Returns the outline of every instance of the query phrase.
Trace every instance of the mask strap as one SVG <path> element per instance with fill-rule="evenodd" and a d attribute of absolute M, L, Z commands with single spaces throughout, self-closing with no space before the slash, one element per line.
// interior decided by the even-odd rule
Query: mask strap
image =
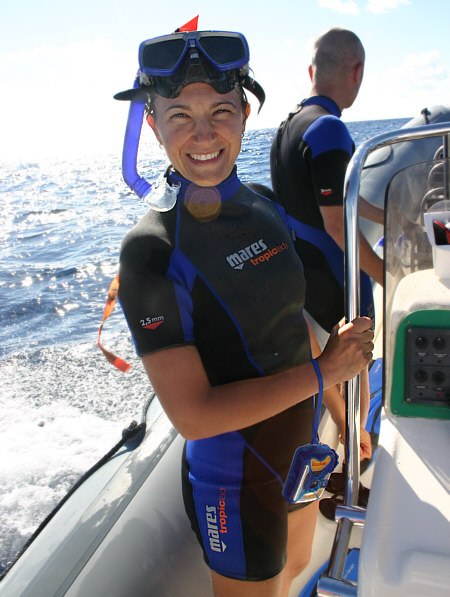
<path fill-rule="evenodd" d="M 263 89 L 259 83 L 254 79 L 247 74 L 242 81 L 242 86 L 253 94 L 259 101 L 258 115 L 265 101 L 265 93 Z"/>

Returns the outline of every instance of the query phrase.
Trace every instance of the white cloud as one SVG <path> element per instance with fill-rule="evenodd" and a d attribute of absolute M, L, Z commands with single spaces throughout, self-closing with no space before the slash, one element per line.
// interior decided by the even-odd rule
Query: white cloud
<path fill-rule="evenodd" d="M 18 53 L 7 53 L 0 57 L 0 78 L 8 81 L 9 95 L 2 98 L 2 110 L 0 114 L 0 126 L 3 138 L 8 140 L 7 148 L 2 143 L 1 151 L 10 155 L 63 155 L 71 153 L 90 153 L 116 143 L 123 137 L 123 125 L 117 119 L 126 120 L 127 107 L 111 99 L 114 93 L 132 85 L 134 71 L 130 68 L 134 57 L 118 54 L 108 40 L 97 38 L 60 47 L 38 47 Z"/>
<path fill-rule="evenodd" d="M 423 107 L 437 105 L 448 104 L 450 96 L 450 73 L 438 51 L 406 55 L 398 60 L 398 64 L 378 73 L 368 71 L 364 79 L 360 93 L 353 107 L 344 113 L 347 120 L 357 120 L 402 117 L 411 117 L 419 113 Z"/>
<path fill-rule="evenodd" d="M 333 11 L 346 14 L 359 14 L 359 8 L 354 0 L 319 0 L 318 3 L 319 7 L 323 8 L 327 8 Z"/>
<path fill-rule="evenodd" d="M 360 11 L 358 4 L 355 0 L 318 0 L 319 7 L 323 8 L 327 8 L 335 12 L 346 14 L 359 15 Z M 374 14 L 380 14 L 390 12 L 397 9 L 402 5 L 409 5 L 411 0 L 367 0 L 366 10 Z"/>
<path fill-rule="evenodd" d="M 446 68 L 440 61 L 440 55 L 438 51 L 431 51 L 426 53 L 412 54 L 405 56 L 401 65 L 388 71 L 388 77 L 392 79 L 399 78 L 406 81 L 415 88 L 424 88 L 428 89 L 442 85 L 444 81 L 450 82 L 449 74 Z"/>
<path fill-rule="evenodd" d="M 368 0 L 366 10 L 375 14 L 387 13 L 396 9 L 402 5 L 409 5 L 411 1 L 407 0 Z"/>
<path fill-rule="evenodd" d="M 407 55 L 404 60 L 405 70 L 405 75 L 415 84 L 421 87 L 425 87 L 431 84 L 436 84 L 449 79 L 449 74 L 446 68 L 440 62 L 440 55 L 438 51 L 433 51 L 414 55 Z"/>

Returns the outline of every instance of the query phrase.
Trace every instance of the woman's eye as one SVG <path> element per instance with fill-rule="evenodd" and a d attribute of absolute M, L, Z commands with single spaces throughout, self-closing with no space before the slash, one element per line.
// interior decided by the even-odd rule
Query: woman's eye
<path fill-rule="evenodd" d="M 187 114 L 182 112 L 177 112 L 179 113 L 174 113 L 169 117 L 172 119 L 180 119 L 189 118 L 189 116 Z"/>
<path fill-rule="evenodd" d="M 213 113 L 219 115 L 227 114 L 231 113 L 231 110 L 227 108 L 219 108 Z"/>

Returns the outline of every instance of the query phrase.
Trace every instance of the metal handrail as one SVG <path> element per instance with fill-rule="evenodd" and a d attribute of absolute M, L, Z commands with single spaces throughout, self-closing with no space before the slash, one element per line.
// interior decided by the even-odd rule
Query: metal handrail
<path fill-rule="evenodd" d="M 450 133 L 450 122 L 396 130 L 373 137 L 360 144 L 352 158 L 347 169 L 344 184 L 345 275 L 346 299 L 346 320 L 351 321 L 360 315 L 360 292 L 358 203 L 360 179 L 364 164 L 369 154 L 380 148 L 398 143 L 440 136 L 444 136 L 444 147 L 448 149 L 448 141 L 447 137 Z M 359 463 L 360 421 L 359 376 L 346 382 L 346 439 L 345 448 L 346 470 L 346 485 L 344 503 L 349 512 L 348 516 L 342 516 L 338 522 L 333 546 L 327 571 L 318 581 L 317 590 L 317 597 L 344 597 L 357 594 L 356 584 L 342 579 L 353 525 L 350 513 L 357 506 L 358 500 L 360 472 Z"/>

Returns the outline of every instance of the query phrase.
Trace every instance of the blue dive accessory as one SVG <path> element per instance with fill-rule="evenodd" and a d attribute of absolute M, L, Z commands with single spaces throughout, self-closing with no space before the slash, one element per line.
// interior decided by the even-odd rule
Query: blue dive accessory
<path fill-rule="evenodd" d="M 248 66 L 249 60 L 249 49 L 246 39 L 242 34 L 235 32 L 213 31 L 191 31 L 171 34 L 150 39 L 142 42 L 139 48 L 139 61 L 140 69 L 148 76 L 171 76 L 175 74 L 189 49 L 196 48 L 213 66 L 217 71 L 226 71 Z"/>
<path fill-rule="evenodd" d="M 318 441 L 318 430 L 323 392 L 323 382 L 321 373 L 316 360 L 312 359 L 319 383 L 319 394 L 313 397 L 313 418 L 312 443 L 299 447 L 295 452 L 283 491 L 284 498 L 289 502 L 295 504 L 313 501 L 320 498 L 324 491 L 330 475 L 338 463 L 338 454 L 329 446 Z"/>
<path fill-rule="evenodd" d="M 262 88 L 249 74 L 249 49 L 245 36 L 236 32 L 212 31 L 184 31 L 143 41 L 140 45 L 138 54 L 139 66 L 134 88 L 116 94 L 114 98 L 120 100 L 129 100 L 143 102 L 147 101 L 149 92 L 153 91 L 166 98 L 178 97 L 185 85 L 195 82 L 204 82 L 210 84 L 218 93 L 228 93 L 237 86 L 241 86 L 252 92 L 259 99 L 261 109 L 265 99 L 265 94 Z"/>

